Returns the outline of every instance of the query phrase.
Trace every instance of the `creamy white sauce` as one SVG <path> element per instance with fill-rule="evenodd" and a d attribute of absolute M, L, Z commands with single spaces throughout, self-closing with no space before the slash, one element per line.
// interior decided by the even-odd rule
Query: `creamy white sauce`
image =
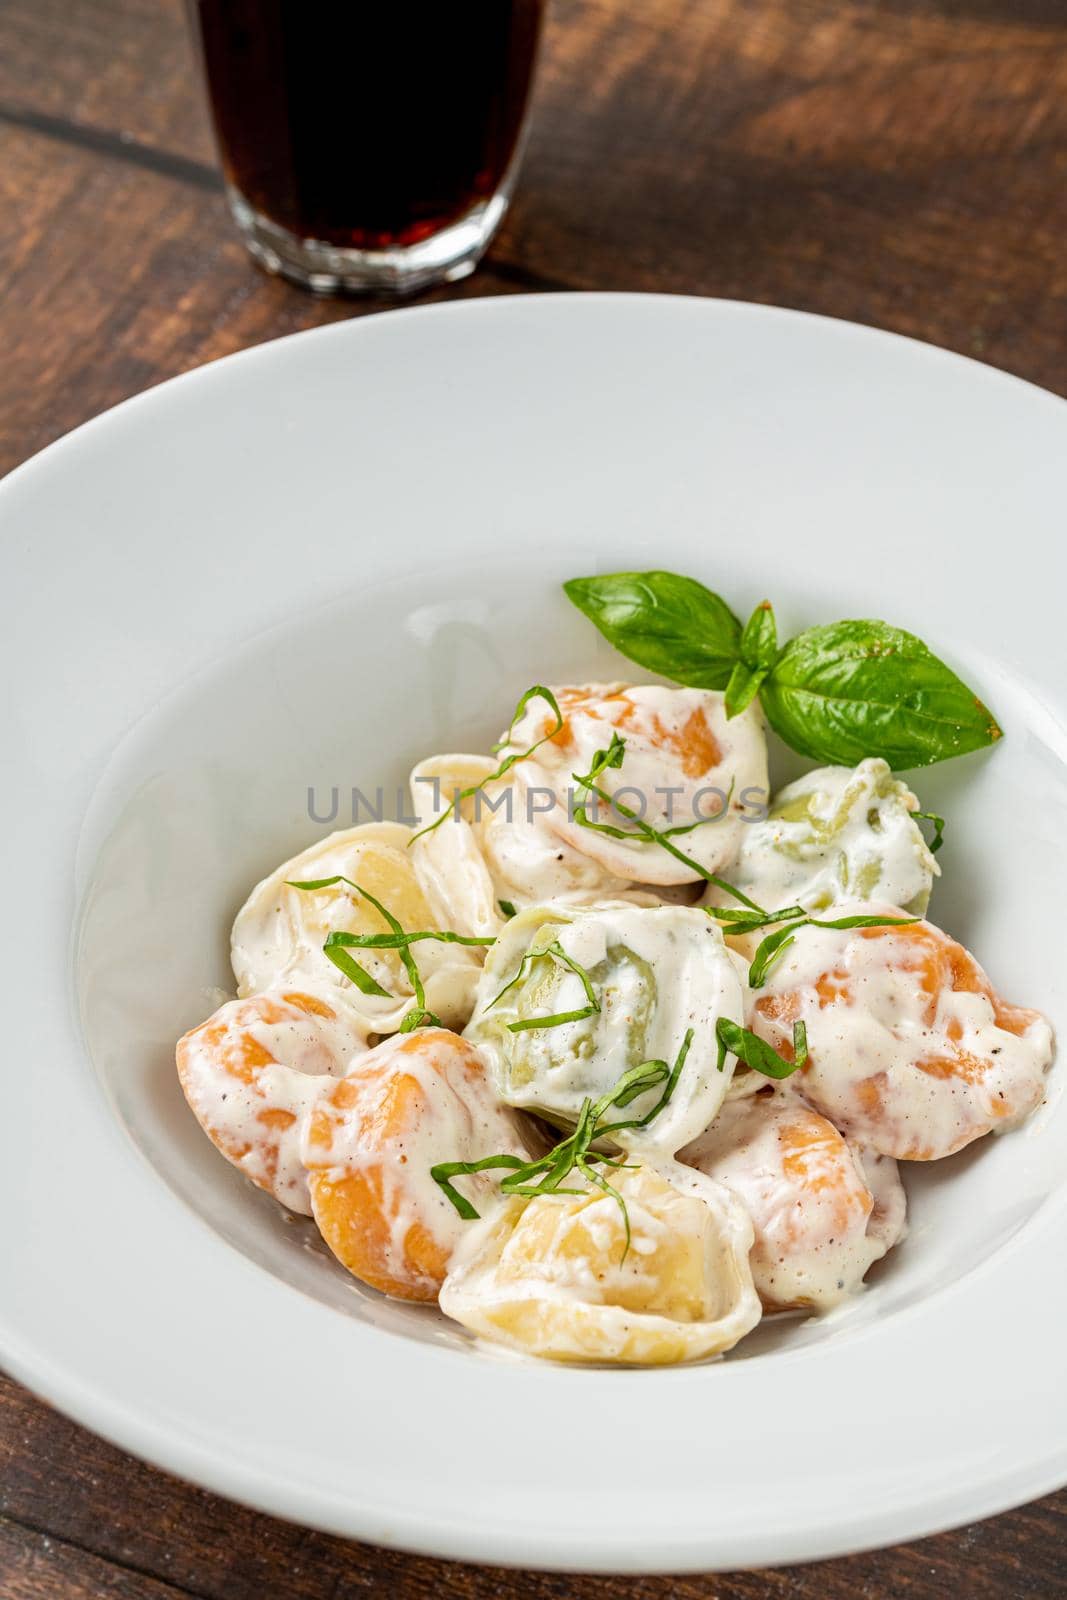
<path fill-rule="evenodd" d="M 445 1258 L 449 1258 L 467 1226 L 430 1172 L 440 1162 L 471 1161 L 502 1153 L 529 1160 L 532 1134 L 518 1115 L 499 1103 L 474 1046 L 445 1030 L 427 1029 L 385 1040 L 357 1061 L 348 1077 L 318 1099 L 315 1115 L 304 1124 L 301 1153 L 304 1166 L 334 1184 L 359 1173 L 371 1177 L 377 1217 L 387 1237 L 379 1257 L 381 1269 L 399 1281 L 436 1291 L 437 1282 L 418 1269 L 408 1245 L 413 1229 L 425 1230 Z M 455 1185 L 480 1211 L 497 1203 L 499 1173 L 458 1177 Z M 315 1213 L 331 1245 L 334 1241 L 324 1224 L 313 1179 L 312 1190 Z M 366 1215 L 357 1212 L 348 1221 L 357 1233 L 366 1226 Z M 403 1101 L 396 1096 L 402 1079 Z"/>
<path fill-rule="evenodd" d="M 529 791 L 519 763 L 501 780 L 487 782 L 500 761 L 461 753 L 428 758 L 413 769 L 410 789 L 421 829 L 445 811 L 448 819 L 416 841 L 412 849 L 417 872 L 441 924 L 464 934 L 497 934 L 506 918 L 500 909 L 502 901 L 520 908 L 559 899 L 578 904 L 607 899 L 625 899 L 637 904 L 659 904 L 662 895 L 612 874 L 552 830 L 541 807 L 544 801 Z M 458 801 L 455 797 L 474 785 L 482 785 L 480 794 Z"/>
<path fill-rule="evenodd" d="M 755 1284 L 766 1310 L 812 1308 L 825 1311 L 859 1290 L 868 1268 L 902 1237 L 905 1220 L 905 1199 L 894 1161 L 865 1154 L 849 1145 L 831 1124 L 786 1087 L 724 1105 L 712 1126 L 679 1157 L 728 1187 L 746 1207 L 756 1232 L 751 1261 Z"/>
<path fill-rule="evenodd" d="M 878 1242 L 886 1252 L 900 1242 L 907 1234 L 907 1198 L 896 1161 L 869 1148 L 852 1145 L 851 1149 L 854 1159 L 861 1170 L 874 1199 L 874 1206 L 868 1222 L 867 1233 L 870 1239 Z"/>
<path fill-rule="evenodd" d="M 816 768 L 777 793 L 766 820 L 749 823 L 742 827 L 737 857 L 723 876 L 768 911 L 797 903 L 811 910 L 824 909 L 847 899 L 879 898 L 911 912 L 925 913 L 933 881 L 940 871 L 913 816 L 920 803 L 904 783 L 893 778 L 886 762 L 872 757 L 853 769 L 836 766 Z M 735 903 L 722 890 L 710 889 L 707 903 L 721 905 Z"/>
<path fill-rule="evenodd" d="M 365 994 L 326 957 L 322 947 L 330 932 L 381 933 L 389 928 L 368 903 L 345 884 L 312 892 L 289 887 L 292 881 L 318 881 L 339 875 L 364 887 L 410 932 L 438 927 L 409 849 L 413 831 L 397 823 L 370 824 L 335 833 L 283 864 L 253 890 L 234 923 L 231 946 L 232 960 L 241 995 L 254 993 L 274 983 L 308 981 L 334 988 L 354 1017 L 379 1034 L 396 1030 L 413 1005 L 413 987 L 395 951 L 355 949 L 349 953 L 388 995 Z M 462 1025 L 469 1016 L 482 958 L 481 950 L 428 940 L 411 947 L 425 986 L 428 1007 L 448 1026 Z"/>
<path fill-rule="evenodd" d="M 549 1359 L 656 1364 L 708 1357 L 732 1347 L 758 1322 L 761 1313 L 748 1262 L 753 1230 L 744 1209 L 723 1186 L 669 1162 L 630 1168 L 611 1176 L 627 1211 L 630 1230 L 629 1248 L 618 1202 L 580 1179 L 567 1185 L 580 1193 L 508 1200 L 470 1231 L 459 1247 L 441 1293 L 441 1309 L 479 1335 Z"/>
<path fill-rule="evenodd" d="M 367 1033 L 326 990 L 306 985 L 297 990 L 283 985 L 258 996 L 227 1002 L 210 1018 L 178 1042 L 177 1057 L 179 1077 L 189 1105 L 209 1137 L 234 1165 L 292 1210 L 308 1215 L 311 1211 L 301 1144 L 308 1119 L 332 1078 L 343 1076 L 353 1061 L 367 1050 Z"/>
<path fill-rule="evenodd" d="M 583 908 L 554 903 L 522 912 L 508 924 L 486 961 L 467 1035 L 483 1049 L 501 1099 L 568 1123 L 575 1120 L 586 1097 L 595 1101 L 615 1086 L 626 1071 L 649 1059 L 673 1065 L 689 1029 L 694 1035 L 673 1097 L 647 1128 L 618 1134 L 620 1145 L 671 1154 L 709 1124 L 727 1092 L 734 1058 L 717 1071 L 716 1020 L 721 1016 L 742 1020 L 745 992 L 737 964 L 712 921 L 698 909 L 673 906 L 642 908 L 615 903 Z M 554 941 L 589 977 L 601 1011 L 571 1022 L 514 1032 L 509 1025 L 582 1010 L 590 1004 L 580 975 L 548 956 L 522 966 L 525 955 Z M 619 1120 L 643 1116 L 660 1098 L 661 1088 L 652 1088 L 617 1115 Z M 524 979 L 497 999 L 521 969 Z"/>
<path fill-rule="evenodd" d="M 938 1159 L 987 1133 L 1014 1127 L 1040 1103 L 1053 1050 L 1051 1027 L 1041 1014 L 1006 1008 L 1019 1032 L 997 1024 L 998 1001 L 985 975 L 970 956 L 932 924 L 921 923 L 922 937 L 916 940 L 913 929 L 800 929 L 752 1002 L 750 1026 L 777 1048 L 789 1047 L 794 1019 L 805 1021 L 810 1060 L 792 1081 L 797 1090 L 843 1132 L 882 1154 L 902 1159 Z M 903 914 L 880 902 L 852 902 L 835 907 L 834 916 Z"/>
<path fill-rule="evenodd" d="M 499 763 L 480 756 L 457 753 L 429 757 L 412 770 L 410 786 L 414 814 L 419 821 L 411 851 L 415 867 L 440 926 L 450 928 L 466 936 L 497 936 L 503 921 L 498 899 L 507 897 L 505 887 L 495 884 L 472 822 L 475 811 L 475 799 L 458 800 L 464 790 L 483 784 Z M 444 812 L 448 819 L 424 833 Z"/>
<path fill-rule="evenodd" d="M 597 785 L 661 831 L 705 818 L 692 831 L 675 836 L 672 842 L 702 870 L 714 872 L 737 854 L 744 817 L 767 801 L 767 758 L 762 716 L 755 701 L 744 713 L 728 722 L 721 693 L 696 689 L 608 684 L 555 690 L 565 722 L 561 732 L 523 760 L 523 781 L 554 797 L 555 803 L 545 814 L 548 825 L 563 840 L 613 874 L 637 882 L 668 885 L 699 881 L 701 874 L 651 840 L 616 838 L 573 821 L 576 805 L 585 793 L 573 778 L 590 772 L 596 753 L 608 746 L 614 731 L 627 743 L 622 767 L 603 771 Z M 551 710 L 543 701 L 531 701 L 504 752 L 528 750 L 555 725 Z M 590 803 L 590 815 L 613 826 L 630 827 L 623 817 Z"/>
<path fill-rule="evenodd" d="M 500 754 L 432 756 L 413 770 L 412 794 L 422 825 L 449 810 L 432 834 L 385 822 L 333 834 L 284 864 L 255 888 L 234 923 L 232 949 L 240 996 L 178 1043 L 178 1071 L 191 1108 L 226 1158 L 289 1207 L 315 1216 L 326 1242 L 350 1272 L 392 1295 L 433 1301 L 476 1333 L 547 1358 L 645 1363 L 692 1359 L 728 1349 L 771 1307 L 826 1309 L 858 1290 L 869 1267 L 904 1235 L 906 1205 L 894 1158 L 934 1159 L 1023 1120 L 1042 1098 L 1053 1038 L 1044 1017 L 1003 1005 L 971 957 L 928 923 L 919 934 L 802 928 L 755 995 L 745 960 L 697 905 L 704 873 L 718 873 L 769 910 L 796 903 L 837 916 L 924 910 L 937 869 L 914 819 L 917 799 L 879 760 L 815 770 L 779 793 L 766 820 L 753 821 L 767 794 L 766 744 L 758 708 L 727 721 L 721 695 L 693 689 L 609 684 L 557 690 L 565 728 L 527 756 L 553 725 L 548 705 L 533 699 Z M 632 1233 L 626 1251 L 619 1203 L 575 1171 L 563 1185 L 580 1193 L 503 1198 L 499 1171 L 455 1179 L 483 1220 L 465 1221 L 429 1174 L 435 1164 L 505 1154 L 528 1160 L 552 1141 L 523 1110 L 569 1130 L 584 1103 L 610 1093 L 629 1069 L 651 1059 L 673 1067 L 688 1029 L 693 1040 L 671 1099 L 644 1128 L 616 1130 L 603 1145 L 624 1151 L 626 1166 L 602 1170 L 624 1197 Z M 428 939 L 413 946 L 429 1006 L 448 1026 L 398 1034 L 414 1003 L 413 986 L 396 951 L 357 948 L 350 953 L 388 995 L 367 995 L 324 956 L 330 932 L 382 933 L 387 925 L 362 896 L 344 886 L 304 893 L 287 882 L 339 875 L 363 885 L 410 932 L 438 929 L 496 942 L 488 951 Z M 705 819 L 670 838 L 689 863 L 655 842 L 582 828 L 573 816 L 583 774 L 616 731 L 627 742 L 623 764 L 597 780 L 660 831 Z M 787 1057 L 797 1019 L 807 1025 L 808 1064 L 773 1092 L 759 1072 L 716 1062 L 718 1018 L 746 1023 Z M 638 1120 L 662 1098 L 659 1084 L 609 1118 Z M 586 974 L 598 1008 L 545 1028 L 540 1021 L 589 1008 Z M 522 755 L 503 780 L 488 781 L 506 754 Z M 523 957 L 557 940 L 562 956 Z M 452 811 L 455 789 L 480 789 Z M 626 822 L 590 805 L 599 821 Z"/>

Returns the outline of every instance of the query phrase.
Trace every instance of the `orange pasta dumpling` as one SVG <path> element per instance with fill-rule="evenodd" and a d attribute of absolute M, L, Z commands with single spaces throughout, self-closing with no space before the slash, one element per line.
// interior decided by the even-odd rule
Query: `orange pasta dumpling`
<path fill-rule="evenodd" d="M 363 1057 L 319 1101 L 309 1121 L 304 1146 L 313 1214 L 327 1245 L 348 1270 L 371 1287 L 400 1298 L 433 1301 L 437 1295 L 466 1224 L 431 1175 L 431 1167 L 443 1162 L 470 1161 L 501 1153 L 529 1159 L 523 1117 L 499 1105 L 488 1084 L 481 1059 L 473 1046 L 445 1029 L 429 1028 L 387 1039 Z M 475 1206 L 495 1198 L 491 1174 L 462 1180 Z"/>

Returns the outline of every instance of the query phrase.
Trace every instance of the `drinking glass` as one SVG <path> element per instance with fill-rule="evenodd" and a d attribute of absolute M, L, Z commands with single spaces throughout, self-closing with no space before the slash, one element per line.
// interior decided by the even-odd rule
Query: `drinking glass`
<path fill-rule="evenodd" d="M 522 150 L 546 0 L 464 0 L 454 4 L 368 0 L 190 0 L 189 12 L 203 67 L 230 207 L 247 247 L 261 265 L 315 291 L 409 292 L 472 272 L 507 210 Z"/>

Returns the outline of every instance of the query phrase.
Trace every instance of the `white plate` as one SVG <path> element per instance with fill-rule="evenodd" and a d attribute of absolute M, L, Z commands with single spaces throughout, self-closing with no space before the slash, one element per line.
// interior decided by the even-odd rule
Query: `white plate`
<path fill-rule="evenodd" d="M 6 1008 L 0 1194 L 6 1219 L 2 1352 L 12 1372 L 84 1423 L 150 1460 L 245 1502 L 346 1535 L 480 1561 L 619 1570 L 707 1568 L 814 1558 L 919 1535 L 1036 1496 L 1067 1479 L 1067 1293 L 1062 1267 L 1067 1116 L 1054 1098 L 1026 1130 L 910 1176 L 913 1232 L 864 1297 L 828 1320 L 767 1326 L 726 1362 L 673 1371 L 582 1371 L 484 1356 L 433 1314 L 364 1293 L 214 1153 L 183 1106 L 172 1068 L 173 1041 L 227 985 L 226 928 L 250 883 L 325 828 L 308 820 L 306 792 L 399 783 L 417 754 L 485 742 L 527 683 L 615 671 L 609 651 L 558 593 L 560 579 L 600 568 L 664 565 L 708 580 L 742 612 L 769 593 L 784 627 L 871 613 L 918 631 L 964 672 L 1007 729 L 1002 747 L 922 775 L 921 797 L 951 820 L 933 915 L 974 947 L 1010 1000 L 1043 1006 L 1066 1031 L 1064 509 L 1067 504 L 1067 406 L 1046 394 L 964 360 L 857 327 L 746 305 L 663 298 L 584 296 L 481 301 L 363 319 L 262 347 L 167 384 L 80 430 L 13 475 L 0 491 L 3 532 L 3 962 Z"/>

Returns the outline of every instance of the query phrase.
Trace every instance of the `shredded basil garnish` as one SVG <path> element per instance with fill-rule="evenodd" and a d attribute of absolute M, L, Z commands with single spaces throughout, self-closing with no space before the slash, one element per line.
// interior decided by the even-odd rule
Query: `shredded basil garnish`
<path fill-rule="evenodd" d="M 703 907 L 707 915 L 727 925 L 724 931 L 734 934 L 746 933 L 767 926 L 805 916 L 804 908 L 800 906 L 791 906 L 772 911 L 754 911 L 733 907 Z"/>
<path fill-rule="evenodd" d="M 930 852 L 935 855 L 943 844 L 946 825 L 946 819 L 931 811 L 917 811 L 910 814 L 916 819 L 922 819 L 930 821 L 934 827 L 934 835 L 929 845 Z"/>
<path fill-rule="evenodd" d="M 523 751 L 513 752 L 504 759 L 493 772 L 480 782 L 458 791 L 451 804 L 431 823 L 417 832 L 408 842 L 408 848 L 420 838 L 436 830 L 463 801 L 484 790 L 487 785 L 498 780 L 520 761 L 525 760 L 544 744 L 555 737 L 564 727 L 564 719 L 552 690 L 540 685 L 534 685 L 525 691 L 517 704 L 505 738 L 494 748 L 498 750 L 508 743 L 528 704 L 535 699 L 543 699 L 550 707 L 555 718 L 555 725 L 540 739 Z"/>
<path fill-rule="evenodd" d="M 409 947 L 411 943 L 422 938 L 438 938 L 447 942 L 483 944 L 485 940 L 465 938 L 457 934 L 426 932 L 407 936 L 399 922 L 375 896 L 344 875 L 335 875 L 324 880 L 288 881 L 288 886 L 304 891 L 317 891 L 343 883 L 369 902 L 380 914 L 392 930 L 391 935 L 371 936 L 331 933 L 324 943 L 323 950 L 329 960 L 365 993 L 398 999 L 379 985 L 347 952 L 346 946 L 397 949 L 414 994 L 415 1006 L 404 1015 L 398 1032 L 408 1033 L 421 1026 L 443 1027 L 442 1020 L 427 1008 L 425 990 L 418 967 Z"/>
<path fill-rule="evenodd" d="M 717 1067 L 720 1072 L 724 1070 L 727 1054 L 732 1053 L 746 1066 L 774 1080 L 783 1080 L 804 1066 L 808 1058 L 806 1028 L 803 1021 L 794 1022 L 793 1033 L 794 1060 L 788 1061 L 759 1036 L 724 1017 L 719 1017 L 716 1026 L 718 1049 Z"/>
<path fill-rule="evenodd" d="M 431 941 L 456 944 L 468 947 L 485 947 L 493 945 L 496 941 L 495 936 L 464 936 L 449 930 L 419 930 L 421 931 L 381 934 L 357 935 L 342 931 L 331 932 L 324 947 L 342 946 L 358 948 L 385 949 L 402 949 L 416 942 Z"/>
<path fill-rule="evenodd" d="M 576 1170 L 596 1187 L 613 1197 L 620 1208 L 625 1230 L 625 1244 L 620 1263 L 625 1260 L 632 1238 L 625 1199 L 594 1166 L 616 1169 L 627 1165 L 624 1157 L 605 1154 L 590 1149 L 595 1140 L 625 1130 L 645 1127 L 661 1113 L 672 1097 L 694 1037 L 692 1027 L 686 1033 L 673 1066 L 660 1059 L 649 1060 L 628 1070 L 609 1091 L 594 1102 L 588 1098 L 582 1102 L 574 1132 L 537 1161 L 524 1162 L 518 1157 L 497 1154 L 471 1162 L 440 1163 L 431 1168 L 431 1175 L 464 1220 L 475 1220 L 480 1213 L 452 1184 L 453 1177 L 504 1168 L 512 1169 L 500 1184 L 501 1193 L 531 1198 L 551 1194 L 583 1195 L 585 1190 L 563 1187 L 564 1180 Z M 604 1119 L 612 1109 L 623 1110 L 642 1094 L 662 1084 L 663 1088 L 658 1100 L 643 1116 L 611 1122 Z"/>
<path fill-rule="evenodd" d="M 785 926 L 767 936 L 758 947 L 750 967 L 749 984 L 752 989 L 760 988 L 765 982 L 770 969 L 794 941 L 795 933 L 804 927 L 811 926 L 826 929 L 841 929 L 900 926 L 913 924 L 923 919 L 916 917 L 891 917 L 875 915 L 852 915 L 836 919 L 821 919 L 801 913 L 798 918 L 794 915 L 800 908 L 788 908 L 795 920 L 787 921 Z M 775 920 L 780 918 L 787 913 L 776 913 Z"/>
<path fill-rule="evenodd" d="M 517 1021 L 506 1025 L 510 1032 L 532 1031 L 581 1020 L 599 1012 L 601 1007 L 588 972 L 565 951 L 558 939 L 546 946 L 526 951 L 514 975 L 505 986 L 487 1006 L 486 1011 L 493 1009 L 508 992 L 522 981 L 533 962 L 545 958 L 554 960 L 578 976 L 589 1003 L 581 1009 Z"/>
<path fill-rule="evenodd" d="M 690 869 L 698 877 L 729 894 L 752 911 L 764 914 L 761 907 L 738 889 L 710 872 L 671 843 L 670 833 L 688 832 L 705 821 L 715 821 L 721 814 L 676 829 L 659 830 L 640 817 L 638 813 L 600 788 L 596 781 L 609 768 L 617 769 L 622 766 L 627 742 L 614 730 L 608 747 L 595 753 L 589 774 L 572 774 L 572 778 L 586 793 L 634 824 L 634 830 L 624 829 L 597 820 L 590 816 L 588 798 L 577 803 L 574 809 L 576 821 L 579 825 L 621 840 L 640 838 L 657 844 Z"/>

